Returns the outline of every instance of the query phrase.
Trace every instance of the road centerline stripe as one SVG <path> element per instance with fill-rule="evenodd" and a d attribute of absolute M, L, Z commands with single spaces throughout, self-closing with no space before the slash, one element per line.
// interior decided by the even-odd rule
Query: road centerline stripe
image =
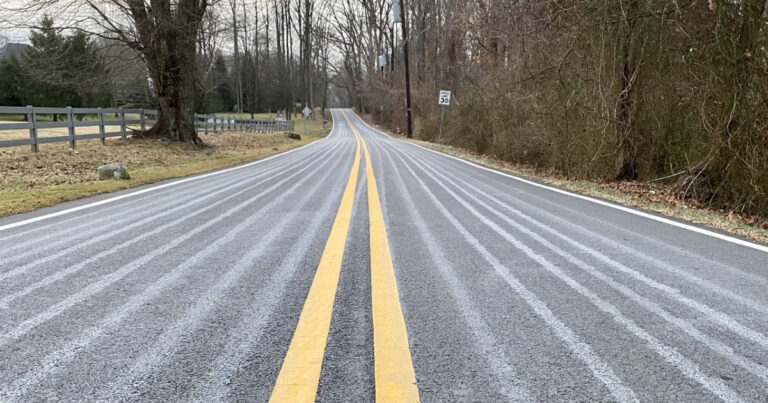
<path fill-rule="evenodd" d="M 360 164 L 360 140 L 356 139 L 357 144 L 355 158 L 343 196 L 328 239 L 293 336 L 271 395 L 270 402 L 314 402 L 318 387 L 339 279 L 354 201 Z"/>
<path fill-rule="evenodd" d="M 380 403 L 389 402 L 420 402 L 419 393 L 409 345 L 407 331 L 400 300 L 386 229 L 371 158 L 366 142 L 351 122 L 346 113 L 342 111 L 348 125 L 362 144 L 366 162 L 369 220 L 373 332 L 374 338 L 374 361 L 376 401 Z"/>

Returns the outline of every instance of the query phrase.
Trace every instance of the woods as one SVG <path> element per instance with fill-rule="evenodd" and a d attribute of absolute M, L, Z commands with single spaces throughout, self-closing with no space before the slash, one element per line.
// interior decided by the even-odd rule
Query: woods
<path fill-rule="evenodd" d="M 289 120 L 295 110 L 305 106 L 327 108 L 331 77 L 328 29 L 329 2 L 314 0 L 184 0 L 176 1 L 112 0 L 47 0 L 14 2 L 0 7 L 0 22 L 8 29 L 50 33 L 62 37 L 71 35 L 86 42 L 94 55 L 92 66 L 104 66 L 105 75 L 92 75 L 77 82 L 77 86 L 87 88 L 95 83 L 107 93 L 118 106 L 126 101 L 115 84 L 124 66 L 139 63 L 145 79 L 132 84 L 151 94 L 145 102 L 160 111 L 158 122 L 144 135 L 163 137 L 180 142 L 201 144 L 193 128 L 193 113 L 235 112 L 239 113 L 282 112 Z M 3 79 L 0 83 L 0 96 L 8 106 L 36 101 L 33 97 L 17 96 L 32 89 L 26 83 Z M 11 62 L 4 62 L 2 68 L 30 72 L 25 75 L 37 77 L 30 64 L 31 56 L 26 54 Z M 50 60 L 63 53 L 64 45 L 42 48 L 36 44 L 33 36 L 31 53 L 37 53 Z M 107 106 L 109 99 L 87 99 L 82 106 Z M 67 71 L 60 62 L 49 68 Z"/>
<path fill-rule="evenodd" d="M 529 2 L 508 0 L 406 0 L 407 41 L 397 34 L 391 1 L 363 0 L 345 2 L 337 27 L 344 63 L 345 79 L 355 106 L 396 131 L 406 127 L 403 43 L 410 43 L 415 127 L 416 138 L 436 140 L 440 115 L 436 97 L 440 89 L 454 90 L 455 99 L 446 116 L 444 142 L 510 161 L 557 171 L 569 177 L 602 180 L 661 180 L 673 185 L 681 198 L 694 197 L 705 204 L 746 214 L 768 214 L 768 66 L 765 25 L 768 20 L 765 1 L 684 0 L 556 1 Z M 377 69 L 372 63 L 390 47 L 395 48 L 392 71 Z M 377 18 L 358 18 L 362 14 Z"/>
<path fill-rule="evenodd" d="M 113 82 L 99 94 L 111 92 L 114 104 L 129 98 L 115 89 L 115 73 L 133 56 L 147 80 L 123 79 L 162 111 L 161 122 L 148 133 L 184 142 L 200 142 L 191 129 L 191 114 L 227 111 L 250 114 L 282 111 L 288 119 L 303 106 L 325 110 L 331 103 L 353 106 L 393 130 L 429 140 L 436 140 L 440 116 L 436 100 L 439 89 L 453 90 L 455 100 L 446 113 L 443 139 L 449 144 L 575 178 L 609 181 L 658 181 L 673 185 L 679 199 L 694 198 L 708 205 L 747 214 L 768 215 L 768 136 L 766 118 L 768 107 L 768 64 L 765 26 L 768 21 L 765 1 L 691 0 L 546 1 L 486 0 L 184 0 L 176 2 L 133 0 L 48 0 L 24 3 L 24 7 L 0 6 L 0 15 L 23 15 L 34 21 L 33 32 L 51 32 L 80 46 L 112 79 L 90 81 Z M 3 63 L 0 96 L 8 103 L 34 102 L 19 90 L 18 65 Z M 40 13 L 54 14 L 53 25 L 45 29 Z M 101 106 L 93 95 L 79 94 L 88 106 Z M 122 58 L 107 57 L 116 45 Z M 407 97 L 406 74 L 413 89 Z M 19 26 L 6 17 L 5 25 Z"/>
<path fill-rule="evenodd" d="M 331 79 L 330 60 L 330 46 L 327 19 L 330 10 L 328 1 L 306 0 L 266 0 L 262 1 L 228 0 L 220 5 L 206 19 L 199 40 L 201 44 L 200 63 L 208 67 L 206 71 L 214 71 L 213 75 L 205 74 L 200 89 L 205 95 L 205 109 L 211 112 L 221 108 L 240 113 L 250 113 L 283 111 L 288 119 L 297 109 L 320 107 L 324 112 L 328 106 L 328 90 Z"/>

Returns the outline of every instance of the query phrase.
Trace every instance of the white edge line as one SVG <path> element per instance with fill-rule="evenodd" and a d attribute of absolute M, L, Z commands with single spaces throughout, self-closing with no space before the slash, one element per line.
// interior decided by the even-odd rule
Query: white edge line
<path fill-rule="evenodd" d="M 253 166 L 288 154 L 325 140 L 329 138 L 335 127 L 335 122 L 332 118 L 332 125 L 330 133 L 322 139 L 314 142 L 255 161 L 237 166 L 182 179 L 167 183 L 154 186 L 122 195 L 55 212 L 0 226 L 0 232 L 57 217 L 83 210 L 99 206 L 139 195 L 178 185 L 184 183 L 238 170 Z"/>
<path fill-rule="evenodd" d="M 768 246 L 762 245 L 694 226 L 669 219 L 605 201 L 539 183 L 516 176 L 469 161 L 434 150 L 425 147 L 415 143 L 395 138 L 382 131 L 372 127 L 359 116 L 357 117 L 370 129 L 379 132 L 392 139 L 421 148 L 427 151 L 453 159 L 480 169 L 513 179 L 526 184 L 583 200 L 604 206 L 673 226 L 729 242 L 735 244 L 768 253 Z"/>

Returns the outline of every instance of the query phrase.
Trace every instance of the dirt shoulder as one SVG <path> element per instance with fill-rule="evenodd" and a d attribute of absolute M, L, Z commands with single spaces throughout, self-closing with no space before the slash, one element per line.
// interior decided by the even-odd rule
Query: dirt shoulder
<path fill-rule="evenodd" d="M 200 173 L 259 159 L 308 144 L 324 137 L 330 130 L 330 123 L 324 129 L 319 121 L 311 122 L 307 137 L 301 130 L 301 140 L 292 140 L 283 133 L 224 133 L 200 135 L 207 147 L 200 148 L 184 144 L 175 144 L 155 139 L 110 139 L 102 146 L 98 140 L 78 141 L 76 151 L 69 150 L 67 143 L 43 144 L 39 153 L 32 153 L 28 147 L 0 148 L 0 216 L 16 214 L 96 194 L 115 191 L 157 181 Z M 97 180 L 97 166 L 114 162 L 121 162 L 127 166 L 131 176 L 131 180 Z"/>
<path fill-rule="evenodd" d="M 548 172 L 521 165 L 510 163 L 455 147 L 417 140 L 407 140 L 421 146 L 504 172 L 584 195 L 592 196 L 624 205 L 658 213 L 693 223 L 725 231 L 762 243 L 768 243 L 768 220 L 760 217 L 746 217 L 733 212 L 708 208 L 707 206 L 695 200 L 688 199 L 682 200 L 676 196 L 676 192 L 668 185 L 638 182 L 601 182 L 586 180 L 575 180 L 566 178 L 554 172 Z M 364 117 L 369 124 L 391 135 L 392 133 L 372 124 L 369 117 Z"/>

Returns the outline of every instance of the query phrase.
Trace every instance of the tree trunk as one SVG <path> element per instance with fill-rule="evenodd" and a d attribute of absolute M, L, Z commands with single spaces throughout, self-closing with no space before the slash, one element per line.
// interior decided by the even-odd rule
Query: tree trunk
<path fill-rule="evenodd" d="M 166 74 L 156 74 L 155 89 L 159 113 L 156 122 L 151 129 L 146 132 L 146 136 L 166 137 L 175 141 L 197 144 L 203 144 L 194 128 L 194 90 L 195 68 L 191 58 L 185 54 L 184 46 L 190 46 L 177 43 L 177 57 L 169 57 L 171 62 L 176 61 Z M 195 41 L 191 41 L 191 46 L 193 50 Z"/>
<path fill-rule="evenodd" d="M 156 8 L 147 7 L 143 0 L 130 0 L 128 4 L 142 45 L 137 48 L 141 53 L 150 71 L 158 104 L 158 115 L 156 124 L 143 135 L 165 137 L 174 141 L 198 144 L 202 143 L 194 128 L 195 100 L 194 91 L 196 76 L 196 40 L 202 19 L 206 11 L 208 2 L 198 2 L 194 0 L 179 0 L 174 11 L 169 2 L 160 3 Z"/>
<path fill-rule="evenodd" d="M 232 11 L 233 27 L 234 53 L 234 69 L 236 93 L 236 113 L 243 113 L 243 90 L 241 72 L 241 66 L 239 54 L 239 36 L 237 10 L 237 2 L 233 0 L 230 3 Z"/>
<path fill-rule="evenodd" d="M 407 125 L 406 138 L 413 138 L 412 116 L 411 101 L 411 85 L 410 80 L 409 57 L 409 45 L 410 39 L 408 36 L 407 20 L 406 19 L 404 4 L 403 0 L 399 0 L 402 23 L 401 24 L 403 40 L 403 49 L 405 73 L 406 101 L 406 107 Z"/>
<path fill-rule="evenodd" d="M 180 63 L 179 72 L 171 101 L 171 139 L 184 142 L 191 142 L 195 144 L 202 144 L 195 130 L 194 124 L 195 104 L 194 81 L 196 77 L 194 52 L 187 51 L 177 57 Z M 189 40 L 184 49 L 195 49 L 194 40 Z"/>
<path fill-rule="evenodd" d="M 618 157 L 618 169 L 617 180 L 634 180 L 638 179 L 637 160 L 637 146 L 635 136 L 635 130 L 633 122 L 633 115 L 636 72 L 638 62 L 634 60 L 633 37 L 638 5 L 637 0 L 630 0 L 624 23 L 626 31 L 623 47 L 623 59 L 620 96 L 619 103 L 619 124 L 617 129 L 619 138 Z"/>
<path fill-rule="evenodd" d="M 314 109 L 314 103 L 312 89 L 312 81 L 311 77 L 312 73 L 312 40 L 311 35 L 312 13 L 314 5 L 310 0 L 305 0 L 304 9 L 305 14 L 303 19 L 304 24 L 303 29 L 303 56 L 302 54 L 304 72 L 303 70 L 305 92 L 305 103 L 310 109 Z"/>

